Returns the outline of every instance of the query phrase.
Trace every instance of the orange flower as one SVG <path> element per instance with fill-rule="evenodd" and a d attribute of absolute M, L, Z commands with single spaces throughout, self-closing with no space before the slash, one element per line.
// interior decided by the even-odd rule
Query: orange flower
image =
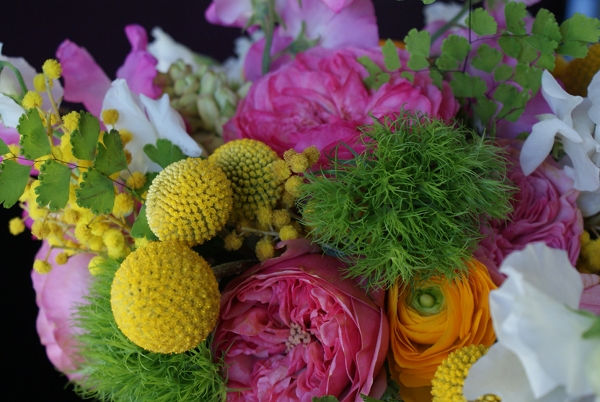
<path fill-rule="evenodd" d="M 489 307 L 489 292 L 496 288 L 490 278 L 485 266 L 476 260 L 472 260 L 467 263 L 468 269 L 468 277 L 449 282 L 441 278 L 433 278 L 413 288 L 404 284 L 397 284 L 391 287 L 388 292 L 387 311 L 391 329 L 389 361 L 392 376 L 400 385 L 402 395 L 406 401 L 417 400 L 431 400 L 431 382 L 437 368 L 451 352 L 464 346 L 474 344 L 493 345 L 495 338 Z"/>

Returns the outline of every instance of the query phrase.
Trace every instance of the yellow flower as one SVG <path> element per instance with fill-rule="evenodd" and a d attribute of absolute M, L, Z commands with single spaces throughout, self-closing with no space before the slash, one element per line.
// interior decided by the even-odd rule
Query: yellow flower
<path fill-rule="evenodd" d="M 15 217 L 9 221 L 9 230 L 11 234 L 15 236 L 21 233 L 25 230 L 25 226 L 22 219 L 18 217 Z"/>
<path fill-rule="evenodd" d="M 489 346 L 496 340 L 489 308 L 489 292 L 496 288 L 491 280 L 485 266 L 476 260 L 472 260 L 467 263 L 468 269 L 467 277 L 450 282 L 436 277 L 413 287 L 395 284 L 388 291 L 387 311 L 390 324 L 390 367 L 392 378 L 400 384 L 402 396 L 406 402 L 423 400 L 430 397 L 432 379 L 437 368 L 451 352 L 467 345 L 478 344 Z"/>
<path fill-rule="evenodd" d="M 49 59 L 44 62 L 44 63 L 42 67 L 43 73 L 50 79 L 59 79 L 62 73 L 62 68 L 60 64 L 57 60 L 53 59 Z"/>
<path fill-rule="evenodd" d="M 208 263 L 199 255 L 183 243 L 174 241 L 152 242 L 145 247 L 137 249 L 126 258 L 116 273 L 111 288 L 111 305 L 116 323 L 123 333 L 133 342 L 143 348 L 158 353 L 182 353 L 194 348 L 208 336 L 216 324 L 220 306 L 220 294 L 215 276 Z"/>

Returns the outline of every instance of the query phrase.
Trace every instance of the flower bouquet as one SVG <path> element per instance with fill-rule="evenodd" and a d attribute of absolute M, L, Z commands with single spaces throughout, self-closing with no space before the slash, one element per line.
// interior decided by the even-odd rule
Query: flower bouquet
<path fill-rule="evenodd" d="M 600 121 L 600 20 L 577 14 L 561 22 L 543 7 L 533 14 L 527 8 L 538 1 L 467 1 L 457 5 L 427 0 L 425 29 L 411 29 L 401 41 L 380 40 L 373 2 L 308 0 L 213 1 L 204 12 L 209 23 L 244 29 L 234 56 L 222 63 L 185 47 L 157 28 L 150 43 L 146 29 L 134 24 L 124 28 L 132 49 L 112 81 L 86 50 L 68 39 L 37 69 L 21 58 L 0 55 L 0 201 L 6 209 L 19 204 L 23 214 L 10 220 L 9 231 L 16 235 L 27 230 L 43 243 L 33 259 L 31 276 L 39 310 L 36 327 L 49 359 L 81 397 L 107 401 L 469 401 L 591 401 L 600 399 L 600 142 L 595 131 Z"/>

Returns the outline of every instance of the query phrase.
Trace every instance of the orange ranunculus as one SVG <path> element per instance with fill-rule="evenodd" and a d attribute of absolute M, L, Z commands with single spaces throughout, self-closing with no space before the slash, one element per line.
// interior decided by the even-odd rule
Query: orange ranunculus
<path fill-rule="evenodd" d="M 393 379 L 400 383 L 401 393 L 406 401 L 415 400 L 430 400 L 431 381 L 437 368 L 450 353 L 458 348 L 472 344 L 493 345 L 495 338 L 489 307 L 489 292 L 496 288 L 491 280 L 485 266 L 476 260 L 472 260 L 467 263 L 469 276 L 449 282 L 441 278 L 433 278 L 413 288 L 405 284 L 397 284 L 391 287 L 388 292 L 387 310 L 390 326 L 390 346 L 389 361 Z"/>

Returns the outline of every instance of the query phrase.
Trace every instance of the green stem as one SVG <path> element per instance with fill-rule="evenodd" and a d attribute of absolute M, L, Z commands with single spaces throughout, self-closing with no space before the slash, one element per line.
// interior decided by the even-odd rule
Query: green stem
<path fill-rule="evenodd" d="M 472 5 L 475 5 L 481 2 L 483 0 L 473 0 L 472 2 L 468 1 L 464 3 L 460 12 L 454 17 L 446 23 L 432 35 L 431 39 L 431 43 L 434 43 L 442 34 L 448 30 L 453 26 L 457 24 L 457 23 L 465 14 L 465 13 L 469 11 Z"/>
<path fill-rule="evenodd" d="M 270 54 L 273 40 L 275 17 L 274 2 L 271 0 L 269 0 L 266 5 L 266 9 L 264 11 L 263 23 L 261 24 L 265 37 L 265 45 L 262 56 L 262 74 L 265 74 L 269 72 L 271 61 L 271 56 Z"/>
<path fill-rule="evenodd" d="M 10 63 L 6 61 L 1 61 L 0 59 L 0 72 L 4 67 L 8 67 L 15 75 L 16 76 L 19 83 L 21 89 L 21 93 L 20 98 L 22 99 L 27 92 L 28 91 L 27 87 L 19 70 Z"/>

